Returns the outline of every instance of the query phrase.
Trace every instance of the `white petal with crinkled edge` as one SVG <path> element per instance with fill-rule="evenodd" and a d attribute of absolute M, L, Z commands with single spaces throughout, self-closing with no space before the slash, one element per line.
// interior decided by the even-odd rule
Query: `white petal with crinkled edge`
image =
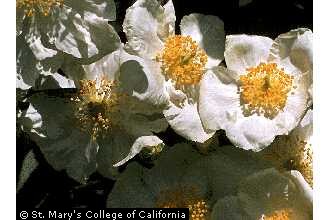
<path fill-rule="evenodd" d="M 163 143 L 162 139 L 161 141 L 157 136 L 144 136 L 137 138 L 134 143 L 130 150 L 129 154 L 124 158 L 120 161 L 113 165 L 114 167 L 118 167 L 126 163 L 136 155 L 144 148 L 148 148 L 150 149 L 153 147 L 164 144 Z"/>
<path fill-rule="evenodd" d="M 206 72 L 201 81 L 200 85 L 199 108 L 199 114 L 204 126 L 209 129 L 214 130 L 224 129 L 228 123 L 235 123 L 237 119 L 237 111 L 240 111 L 240 99 L 239 94 L 237 94 L 238 89 L 235 81 L 230 74 L 229 70 L 221 67 L 217 67 Z"/>
<path fill-rule="evenodd" d="M 169 104 L 168 108 L 163 111 L 163 113 L 166 119 L 175 132 L 189 140 L 201 143 L 203 143 L 214 135 L 215 131 L 205 129 L 202 124 L 198 111 L 197 103 L 189 103 L 185 101 L 182 106 L 179 107 L 172 103 Z"/>
<path fill-rule="evenodd" d="M 116 6 L 114 0 L 96 0 L 98 1 L 92 0 L 65 0 L 63 4 L 69 7 L 70 7 L 77 12 L 84 18 L 84 13 L 88 12 L 97 15 L 98 17 L 106 19 L 110 21 L 115 21 L 116 19 Z"/>
<path fill-rule="evenodd" d="M 115 31 L 107 22 L 107 21 L 90 12 L 84 12 L 83 19 L 77 12 L 66 6 L 61 7 L 63 8 L 54 8 L 51 16 L 46 17 L 38 17 L 35 22 L 38 29 L 48 41 L 49 46 L 54 46 L 58 49 L 77 58 L 88 59 L 93 57 L 107 54 L 115 50 L 119 47 L 120 43 L 119 37 Z M 108 42 L 105 45 L 104 42 Z"/>
<path fill-rule="evenodd" d="M 95 14 L 91 13 L 86 13 L 85 11 L 84 16 L 84 20 L 86 24 L 87 28 L 87 30 L 90 34 L 92 43 L 96 46 L 99 52 L 97 55 L 97 57 L 103 56 L 112 52 L 116 50 L 121 47 L 120 37 L 118 35 L 116 31 L 112 26 L 108 24 L 107 20 L 102 19 L 96 16 Z"/>
<path fill-rule="evenodd" d="M 39 134 L 41 137 L 46 137 L 40 133 L 38 133 L 36 129 L 40 128 L 42 125 L 42 117 L 38 111 L 36 110 L 32 104 L 29 104 L 29 105 L 28 109 L 25 110 L 20 113 L 19 114 L 17 118 L 17 123 L 19 123 L 24 131 L 28 132 L 35 133 Z"/>
<path fill-rule="evenodd" d="M 70 88 L 76 88 L 73 80 L 67 78 L 63 76 L 58 73 L 53 73 L 55 74 L 44 75 L 46 76 L 42 75 L 40 76 L 36 83 L 35 89 L 39 90 L 48 89 Z"/>
<path fill-rule="evenodd" d="M 280 63 L 285 67 L 286 71 L 302 73 L 306 79 L 305 80 L 306 85 L 309 90 L 309 101 L 308 105 L 312 105 L 313 98 L 312 94 L 313 72 L 313 34 L 310 29 L 303 28 L 299 28 L 290 31 L 286 33 L 280 35 L 276 38 L 272 47 L 270 56 L 268 60 L 274 62 Z"/>
<path fill-rule="evenodd" d="M 174 35 L 175 33 L 175 23 L 176 19 L 174 6 L 172 0 L 170 0 L 163 6 L 164 8 L 164 12 L 165 16 L 167 33 L 166 34 L 164 37 L 167 37 L 169 35 Z"/>
<path fill-rule="evenodd" d="M 226 63 L 228 69 L 233 70 L 240 74 L 245 74 L 246 68 L 253 67 L 257 65 L 261 62 L 267 62 L 268 56 L 269 58 L 270 49 L 273 43 L 273 40 L 267 37 L 252 35 L 227 35 L 226 37 L 225 50 L 224 55 Z"/>
<path fill-rule="evenodd" d="M 222 61 L 224 57 L 225 41 L 224 24 L 222 20 L 215 16 L 210 15 L 206 15 L 194 13 L 183 17 L 180 24 L 181 34 L 185 36 L 191 36 L 193 40 L 197 42 L 200 47 L 205 51 L 208 57 L 208 61 L 206 67 L 211 68 L 209 67 L 217 66 Z"/>
<path fill-rule="evenodd" d="M 279 63 L 281 59 L 282 60 L 287 58 L 292 65 L 296 66 L 302 72 L 312 71 L 313 67 L 313 33 L 309 29 L 303 28 L 299 28 L 290 31 L 286 33 L 280 35 L 275 39 L 271 49 L 271 55 L 269 60 L 275 60 Z"/>
<path fill-rule="evenodd" d="M 22 35 L 16 38 L 17 47 L 16 48 L 16 71 L 17 69 L 16 78 L 16 87 L 25 90 L 31 87 L 35 86 L 36 81 L 40 75 L 48 75 L 53 73 L 57 71 L 61 64 L 62 58 L 61 54 L 58 54 L 54 57 L 47 58 L 43 60 L 39 61 L 35 56 L 31 49 L 25 41 Z"/>
<path fill-rule="evenodd" d="M 163 35 L 164 25 L 166 24 L 166 20 L 164 14 L 164 8 L 155 0 L 137 0 L 132 6 L 127 9 L 126 14 L 123 25 L 123 30 L 125 33 L 128 41 L 126 46 L 129 50 L 138 55 L 145 58 L 155 58 L 156 54 L 162 50 L 163 44 L 158 34 Z"/>
<path fill-rule="evenodd" d="M 225 128 L 226 134 L 233 144 L 243 149 L 248 150 L 259 151 L 266 147 L 272 143 L 276 135 L 281 134 L 281 130 L 275 123 L 275 122 L 262 116 L 253 115 L 245 118 L 242 114 L 236 114 L 237 119 L 236 123 L 232 124 L 228 124 Z"/>
<path fill-rule="evenodd" d="M 301 138 L 302 139 L 308 142 L 313 133 L 313 111 L 312 109 L 308 109 L 304 116 L 299 125 L 296 129 L 298 130 L 298 133 Z"/>
<path fill-rule="evenodd" d="M 86 79 L 94 80 L 94 79 L 103 77 L 104 76 L 109 80 L 116 80 L 115 74 L 119 71 L 120 65 L 120 57 L 121 53 L 120 49 L 119 49 L 105 56 L 99 60 L 91 64 L 87 65 L 82 65 L 82 66 L 86 73 Z"/>
<path fill-rule="evenodd" d="M 16 88 L 19 89 L 23 90 L 27 90 L 32 87 L 31 86 L 31 85 L 28 84 L 24 82 L 23 78 L 20 76 L 22 75 L 16 74 Z"/>
<path fill-rule="evenodd" d="M 301 190 L 300 182 L 294 180 L 286 174 L 283 174 L 272 168 L 273 169 L 267 169 L 253 174 L 241 182 L 238 192 L 238 197 L 245 212 L 249 215 L 251 219 L 260 219 L 263 214 L 268 215 L 277 211 L 289 208 L 293 209 L 296 219 L 303 220 L 311 219 L 312 211 L 311 207 L 309 205 L 310 203 Z"/>
<path fill-rule="evenodd" d="M 38 22 L 36 18 L 33 17 L 31 20 L 29 31 L 24 37 L 27 44 L 30 48 L 37 60 L 43 60 L 43 59 L 55 56 L 58 52 L 55 50 L 48 48 L 44 46 L 41 40 L 41 36 L 42 38 L 40 31 L 38 30 L 36 22 Z"/>
<path fill-rule="evenodd" d="M 162 105 L 168 103 L 168 98 L 166 94 L 165 85 L 165 79 L 161 72 L 160 64 L 151 60 L 141 58 L 137 56 L 131 55 L 123 51 L 120 58 L 120 74 L 119 79 L 126 93 L 130 94 L 134 97 L 138 98 L 139 100 L 148 102 L 154 105 Z"/>
<path fill-rule="evenodd" d="M 306 111 L 307 107 L 308 92 L 307 92 L 306 88 L 302 88 L 301 83 L 298 83 L 297 88 L 291 91 L 288 95 L 284 109 L 278 113 L 278 115 L 273 119 L 277 126 L 283 129 L 281 129 L 283 133 L 281 134 L 286 134 L 297 126 L 304 115 L 305 111 Z"/>

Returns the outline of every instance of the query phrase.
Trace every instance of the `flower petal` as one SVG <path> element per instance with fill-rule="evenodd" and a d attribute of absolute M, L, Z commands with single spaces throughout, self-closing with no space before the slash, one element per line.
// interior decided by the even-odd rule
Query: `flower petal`
<path fill-rule="evenodd" d="M 313 131 L 313 111 L 312 109 L 308 109 L 301 121 L 298 127 L 297 126 L 298 134 L 302 140 L 308 141 L 312 135 Z"/>
<path fill-rule="evenodd" d="M 273 40 L 267 37 L 251 35 L 226 35 L 226 45 L 224 55 L 226 63 L 228 69 L 236 71 L 240 74 L 244 74 L 246 72 L 246 68 L 252 67 L 257 65 L 261 62 L 266 62 L 270 53 L 270 49 L 273 43 Z"/>
<path fill-rule="evenodd" d="M 253 115 L 248 117 L 244 117 L 243 115 L 238 115 L 236 124 L 229 125 L 225 128 L 227 137 L 231 140 L 231 142 L 237 146 L 246 150 L 252 150 L 257 152 L 263 149 L 272 143 L 276 135 L 282 134 L 283 132 L 274 121 L 271 120 L 262 116 Z"/>
<path fill-rule="evenodd" d="M 214 130 L 224 129 L 229 121 L 235 121 L 235 112 L 238 111 L 240 104 L 240 98 L 237 92 L 238 89 L 235 80 L 229 70 L 221 67 L 217 67 L 207 71 L 203 77 L 200 86 L 199 109 L 199 113 L 204 126 L 209 129 Z"/>
<path fill-rule="evenodd" d="M 128 165 L 125 171 L 116 182 L 116 183 L 108 197 L 107 202 L 107 207 L 112 208 L 148 208 L 153 207 L 153 197 L 150 191 L 147 187 L 142 179 L 143 171 L 143 167 L 137 163 L 133 162 Z"/>
<path fill-rule="evenodd" d="M 118 168 L 112 165 L 116 163 L 124 158 L 129 154 L 131 146 L 132 146 L 135 140 L 133 136 L 128 134 L 123 130 L 116 128 L 104 138 L 98 138 L 99 150 L 97 156 L 97 171 L 104 176 L 111 179 L 116 179 L 119 174 Z"/>
<path fill-rule="evenodd" d="M 268 169 L 263 171 L 253 174 L 240 183 L 238 196 L 244 209 L 249 215 L 251 219 L 259 219 L 263 214 L 267 215 L 275 211 L 284 209 L 286 208 L 293 209 L 294 213 L 299 217 L 294 219 L 310 219 L 312 211 L 306 204 L 303 198 L 298 186 L 295 181 L 280 173 L 274 169 Z"/>
<path fill-rule="evenodd" d="M 166 32 L 164 34 L 163 39 L 164 41 L 166 37 L 170 35 L 174 35 L 175 33 L 175 23 L 176 19 L 174 6 L 172 0 L 168 0 L 166 4 L 163 6 L 165 10 L 164 11 L 166 23 L 167 28 L 165 28 Z"/>
<path fill-rule="evenodd" d="M 123 52 L 121 58 L 120 65 L 120 74 L 119 78 L 120 82 L 122 82 L 125 92 L 135 97 L 141 101 L 144 101 L 152 104 L 158 106 L 166 104 L 168 102 L 168 98 L 165 91 L 165 79 L 161 72 L 160 65 L 156 62 L 151 60 L 145 59 Z"/>
<path fill-rule="evenodd" d="M 102 76 L 106 76 L 108 80 L 119 80 L 115 78 L 115 74 L 119 71 L 120 65 L 120 57 L 121 53 L 120 49 L 119 49 L 103 57 L 97 61 L 91 64 L 87 65 L 83 65 L 83 69 L 85 70 L 86 74 L 84 78 L 94 80 L 97 78 L 101 78 Z"/>
<path fill-rule="evenodd" d="M 164 36 L 164 29 L 166 24 L 170 26 L 173 25 L 173 19 L 169 19 L 170 21 L 168 24 L 164 15 L 164 8 L 155 0 L 137 0 L 132 6 L 127 9 L 126 14 L 123 25 L 123 30 L 125 33 L 128 41 L 126 45 L 130 52 L 134 53 L 142 57 L 147 58 L 155 58 L 156 54 L 161 50 L 163 44 L 159 36 Z"/>
<path fill-rule="evenodd" d="M 300 172 L 295 170 L 291 170 L 286 173 L 289 178 L 295 183 L 298 189 L 300 195 L 302 199 L 301 200 L 303 204 L 307 207 L 308 207 L 308 210 L 312 210 L 313 208 L 313 191 L 309 184 L 306 182 L 304 178 Z"/>
<path fill-rule="evenodd" d="M 25 38 L 26 43 L 28 44 L 37 60 L 43 60 L 47 58 L 55 56 L 58 52 L 55 50 L 45 47 L 42 41 L 42 37 L 40 32 L 36 26 L 38 25 L 33 22 L 38 22 L 34 20 L 36 19 L 32 19 L 32 24 L 30 25 L 29 32 L 24 36 Z"/>
<path fill-rule="evenodd" d="M 187 36 L 192 36 L 193 40 L 197 42 L 200 47 L 203 48 L 208 56 L 208 61 L 206 65 L 207 67 L 211 67 L 216 66 L 222 61 L 224 57 L 225 41 L 224 24 L 222 20 L 215 16 L 210 15 L 206 15 L 194 13 L 183 17 L 180 24 L 181 34 Z"/>
<path fill-rule="evenodd" d="M 35 89 L 40 90 L 54 89 L 67 88 L 76 88 L 73 80 L 71 80 L 63 76 L 58 73 L 54 73 L 46 76 L 40 76 L 37 82 L 36 83 Z"/>
<path fill-rule="evenodd" d="M 66 6 L 54 9 L 52 16 L 48 16 L 47 18 L 40 18 L 38 30 L 42 31 L 43 35 L 48 37 L 48 44 L 54 45 L 58 49 L 77 58 L 87 59 L 98 56 L 103 56 L 117 49 L 120 45 L 120 39 L 116 32 L 107 22 L 107 21 L 90 12 L 84 12 L 84 18 Z M 104 42 L 108 42 L 105 45 Z"/>
<path fill-rule="evenodd" d="M 31 96 L 28 100 L 30 102 L 40 115 L 42 119 L 41 125 L 33 129 L 38 132 L 31 133 L 31 137 L 40 148 L 48 162 L 57 170 L 66 170 L 69 176 L 80 182 L 84 182 L 92 172 L 94 172 L 96 168 L 96 154 L 98 146 L 92 141 L 90 137 L 86 135 L 78 129 L 72 119 L 73 113 L 71 105 L 63 98 L 49 96 L 43 93 L 39 93 Z"/>
<path fill-rule="evenodd" d="M 146 105 L 141 107 L 137 105 L 130 106 L 123 106 L 121 113 L 125 116 L 121 118 L 121 125 L 124 130 L 129 134 L 135 137 L 150 135 L 164 131 L 165 131 L 168 125 L 165 119 L 162 114 L 161 114 L 155 110 L 148 110 Z M 138 110 L 140 112 L 134 112 Z M 137 109 L 133 108 L 137 107 Z"/>
<path fill-rule="evenodd" d="M 312 71 L 313 67 L 313 33 L 309 29 L 303 28 L 298 28 L 300 29 L 295 29 L 283 34 L 279 35 L 275 40 L 273 45 L 271 49 L 272 55 L 269 60 L 276 60 L 279 62 L 284 59 L 288 57 L 291 63 L 298 68 L 303 72 Z"/>
<path fill-rule="evenodd" d="M 301 79 L 297 78 L 295 80 L 295 85 L 298 87 L 295 89 L 290 93 L 288 95 L 284 109 L 274 118 L 276 125 L 280 128 L 279 132 L 281 132 L 278 134 L 287 134 L 293 129 L 298 126 L 299 123 L 305 113 L 307 108 L 308 94 L 307 88 L 305 85 L 307 84 L 303 81 L 307 79 L 303 77 L 299 78 Z"/>
<path fill-rule="evenodd" d="M 114 167 L 118 167 L 126 163 L 135 156 L 144 148 L 148 148 L 150 149 L 158 145 L 162 145 L 163 143 L 162 139 L 161 141 L 157 136 L 142 136 L 135 140 L 135 141 L 132 147 L 131 148 L 129 153 L 125 158 L 113 165 Z"/>
<path fill-rule="evenodd" d="M 182 179 L 189 170 L 190 166 L 197 161 L 203 156 L 191 147 L 193 146 L 183 143 L 179 143 L 170 148 L 166 151 L 163 151 L 158 159 L 156 164 L 152 169 L 145 171 L 142 177 L 148 188 L 152 193 L 155 197 L 159 196 L 162 191 L 178 187 L 182 183 Z M 189 182 L 194 186 L 194 181 L 193 183 Z"/>
<path fill-rule="evenodd" d="M 96 0 L 98 1 L 92 0 L 64 0 L 64 5 L 71 7 L 73 10 L 77 12 L 84 18 L 84 14 L 87 12 L 92 13 L 98 16 L 98 17 L 106 19 L 110 21 L 115 21 L 116 19 L 116 6 L 114 0 Z"/>
<path fill-rule="evenodd" d="M 196 142 L 203 143 L 207 140 L 212 137 L 215 131 L 205 129 L 202 124 L 198 111 L 197 103 L 188 103 L 186 100 L 183 105 L 184 106 L 179 107 L 172 103 L 169 104 L 168 109 L 163 110 L 163 113 L 166 119 L 175 132 L 189 140 L 195 141 Z"/>
<path fill-rule="evenodd" d="M 216 146 L 216 151 L 214 151 L 208 155 L 203 157 L 197 162 L 190 166 L 189 170 L 185 172 L 187 176 L 196 176 L 200 179 L 207 178 L 207 186 L 208 190 L 206 191 L 210 191 L 213 193 L 209 197 L 210 201 L 215 201 L 222 197 L 234 194 L 237 190 L 238 184 L 247 176 L 264 169 L 269 167 L 269 165 L 263 161 L 257 159 L 253 153 L 253 152 L 243 150 L 229 145 L 224 146 Z"/>
<path fill-rule="evenodd" d="M 56 56 L 44 59 L 39 61 L 35 56 L 31 49 L 25 41 L 22 36 L 16 37 L 16 66 L 17 72 L 16 76 L 17 78 L 16 83 L 16 87 L 24 90 L 29 88 L 35 86 L 36 81 L 40 75 L 48 75 L 56 72 L 60 66 L 62 62 L 62 58 L 61 54 L 57 54 Z"/>

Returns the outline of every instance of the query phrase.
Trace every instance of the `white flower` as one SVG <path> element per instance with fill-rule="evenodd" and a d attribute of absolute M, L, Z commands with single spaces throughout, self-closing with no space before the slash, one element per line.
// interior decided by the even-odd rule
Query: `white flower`
<path fill-rule="evenodd" d="M 214 131 L 204 128 L 199 115 L 198 106 L 198 99 L 200 91 L 199 85 L 204 74 L 207 69 L 216 66 L 223 60 L 224 42 L 224 26 L 222 21 L 215 16 L 198 14 L 191 14 L 182 18 L 180 26 L 181 35 L 175 35 L 175 22 L 176 18 L 172 1 L 170 0 L 162 7 L 156 0 L 138 0 L 132 6 L 128 8 L 123 25 L 123 29 L 126 35 L 128 41 L 125 48 L 140 65 L 147 69 L 146 75 L 152 74 L 146 78 L 157 78 L 157 83 L 149 82 L 148 87 L 150 92 L 154 92 L 159 97 L 166 98 L 168 104 L 163 113 L 171 127 L 179 134 L 190 140 L 203 143 L 213 135 Z M 157 102 L 154 98 L 152 101 Z M 144 94 L 150 97 L 151 95 Z"/>
<path fill-rule="evenodd" d="M 113 21 L 116 17 L 115 5 L 113 0 L 103 0 L 95 2 L 91 0 L 16 0 L 17 48 L 17 88 L 26 89 L 35 85 L 35 80 L 40 74 L 55 73 L 66 55 L 66 59 L 79 59 L 80 62 L 88 62 L 90 58 L 96 59 L 114 51 L 119 47 L 120 41 L 119 37 L 116 32 L 108 23 L 108 21 Z"/>
<path fill-rule="evenodd" d="M 223 129 L 232 143 L 241 148 L 259 151 L 269 145 L 277 135 L 287 134 L 298 125 L 310 103 L 308 90 L 311 86 L 312 60 L 312 32 L 307 29 L 297 29 L 281 35 L 274 41 L 266 37 L 250 35 L 231 35 L 226 38 L 225 60 L 228 69 L 219 67 L 208 71 L 201 83 L 201 88 L 199 112 L 204 125 L 207 129 L 216 130 Z"/>
<path fill-rule="evenodd" d="M 145 147 L 152 151 L 154 147 L 163 144 L 161 140 L 153 134 L 167 129 L 167 121 L 153 111 L 148 111 L 148 107 L 130 95 L 129 85 L 124 86 L 121 81 L 121 75 L 119 61 L 121 50 L 117 50 L 98 62 L 85 67 L 88 78 L 80 81 L 80 87 L 75 88 L 73 82 L 63 77 L 51 75 L 43 82 L 37 91 L 26 100 L 31 103 L 27 111 L 22 114 L 20 122 L 24 125 L 24 129 L 30 131 L 30 136 L 40 148 L 48 162 L 57 170 L 66 170 L 70 177 L 82 182 L 97 169 L 102 175 L 112 178 L 116 176 L 118 171 L 112 166 L 117 163 L 122 164 L 133 157 Z M 56 86 L 55 81 L 59 89 L 55 90 L 42 90 L 43 84 L 47 88 Z M 106 69 L 101 68 L 108 64 Z M 60 87 L 67 87 L 66 90 Z"/>
<path fill-rule="evenodd" d="M 313 200 L 312 195 L 312 190 L 302 176 L 298 171 L 292 171 L 284 173 L 280 173 L 274 169 L 267 169 L 251 175 L 241 182 L 238 188 L 236 195 L 227 196 L 220 199 L 217 202 L 213 207 L 211 220 L 225 219 L 230 219 L 234 220 L 243 219 L 253 220 L 257 219 L 262 220 L 290 220 L 294 219 L 304 220 L 308 220 L 312 219 Z"/>

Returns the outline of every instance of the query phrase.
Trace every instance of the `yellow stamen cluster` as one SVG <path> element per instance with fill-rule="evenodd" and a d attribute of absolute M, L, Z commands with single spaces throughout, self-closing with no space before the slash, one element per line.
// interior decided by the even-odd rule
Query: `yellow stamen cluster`
<path fill-rule="evenodd" d="M 18 9 L 23 8 L 24 8 L 25 14 L 29 17 L 33 16 L 36 12 L 40 12 L 42 15 L 47 16 L 50 14 L 52 8 L 56 6 L 63 7 L 64 1 L 65 0 L 16 0 L 16 6 Z"/>
<path fill-rule="evenodd" d="M 247 69 L 247 74 L 240 76 L 240 93 L 241 99 L 243 106 L 243 111 L 245 115 L 250 115 L 254 114 L 263 115 L 269 118 L 273 118 L 285 107 L 288 95 L 292 88 L 293 81 L 293 77 L 285 73 L 283 68 L 279 69 L 275 63 L 260 63 L 258 66 Z"/>
<path fill-rule="evenodd" d="M 75 115 L 79 122 L 79 126 L 82 130 L 90 133 L 93 139 L 96 139 L 100 134 L 104 134 L 103 135 L 113 127 L 119 119 L 117 114 L 119 111 L 119 102 L 121 98 L 125 94 L 118 93 L 116 90 L 116 83 L 113 81 L 109 81 L 105 79 L 101 79 L 100 81 L 94 80 L 80 80 L 80 89 L 77 97 L 70 99 L 76 102 L 77 109 L 76 110 Z"/>
<path fill-rule="evenodd" d="M 196 220 L 204 220 L 208 218 L 209 212 L 209 208 L 205 200 L 198 194 L 198 190 L 194 187 L 188 186 L 181 186 L 174 190 L 166 190 L 161 192 L 159 197 L 156 203 L 156 207 L 161 208 L 189 208 L 189 219 Z"/>
<path fill-rule="evenodd" d="M 158 54 L 157 59 L 162 65 L 161 67 L 164 74 L 167 79 L 170 79 L 174 82 L 177 89 L 180 89 L 185 86 L 190 85 L 194 85 L 199 83 L 204 73 L 204 68 L 207 61 L 207 57 L 206 53 L 202 49 L 198 47 L 197 43 L 189 36 L 174 35 L 167 38 L 162 52 Z"/>
<path fill-rule="evenodd" d="M 263 220 L 293 220 L 294 213 L 292 209 L 281 209 L 283 210 L 278 210 L 269 215 L 266 216 L 266 215 L 261 218 Z"/>
<path fill-rule="evenodd" d="M 294 137 L 290 136 L 283 136 L 277 137 L 273 143 L 266 149 L 261 153 L 264 159 L 269 161 L 277 168 L 281 171 L 294 170 L 298 170 L 303 176 L 306 181 L 313 187 L 313 152 L 310 144 L 305 141 L 298 138 L 299 137 Z"/>

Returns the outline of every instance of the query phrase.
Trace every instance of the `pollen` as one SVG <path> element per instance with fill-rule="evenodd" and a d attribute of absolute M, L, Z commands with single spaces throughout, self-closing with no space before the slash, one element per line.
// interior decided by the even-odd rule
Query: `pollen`
<path fill-rule="evenodd" d="M 208 219 L 209 212 L 209 208 L 206 201 L 200 196 L 196 187 L 186 186 L 181 186 L 173 190 L 166 190 L 161 192 L 159 197 L 156 203 L 156 207 L 161 208 L 189 208 L 189 219 L 196 220 L 204 220 Z"/>
<path fill-rule="evenodd" d="M 243 106 L 243 113 L 249 116 L 253 114 L 263 115 L 268 118 L 273 118 L 285 107 L 288 96 L 293 87 L 293 77 L 286 73 L 285 73 L 283 68 L 278 68 L 277 64 L 273 63 L 260 63 L 258 66 L 249 68 L 247 70 L 247 74 L 240 76 L 240 86 L 239 91 L 241 99 Z"/>
<path fill-rule="evenodd" d="M 294 213 L 292 209 L 281 209 L 283 210 L 278 210 L 274 212 L 269 215 L 265 215 L 260 219 L 265 220 L 291 220 L 295 218 L 293 218 L 294 214 Z"/>
<path fill-rule="evenodd" d="M 47 16 L 51 13 L 52 8 L 57 7 L 63 7 L 64 1 L 65 0 L 16 0 L 16 8 L 20 9 L 23 8 L 25 12 L 25 14 L 29 17 L 34 16 L 36 12 L 40 12 L 42 15 Z"/>
<path fill-rule="evenodd" d="M 162 52 L 158 54 L 156 58 L 161 64 L 162 71 L 165 76 L 167 80 L 171 79 L 174 83 L 177 89 L 181 89 L 186 86 L 191 85 L 195 85 L 199 83 L 204 73 L 205 64 L 207 63 L 207 56 L 204 50 L 199 47 L 195 41 L 189 36 L 174 35 L 167 38 L 165 42 L 164 48 Z"/>
<path fill-rule="evenodd" d="M 94 140 L 102 134 L 103 137 L 108 132 L 117 124 L 120 110 L 119 105 L 122 97 L 126 96 L 125 95 L 117 91 L 117 86 L 115 81 L 110 81 L 103 78 L 100 80 L 80 80 L 80 89 L 76 97 L 70 99 L 76 103 L 75 116 L 79 124 L 79 128 L 84 131 L 89 133 Z"/>

